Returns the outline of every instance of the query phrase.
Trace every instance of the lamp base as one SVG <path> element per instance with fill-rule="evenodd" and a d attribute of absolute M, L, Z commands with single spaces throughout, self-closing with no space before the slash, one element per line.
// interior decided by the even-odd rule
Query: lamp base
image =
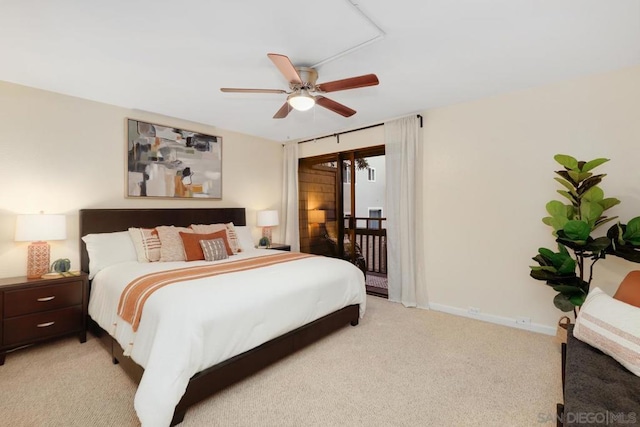
<path fill-rule="evenodd" d="M 272 238 L 272 227 L 268 226 L 264 226 L 262 230 L 262 237 L 268 239 L 269 242 L 271 242 Z"/>
<path fill-rule="evenodd" d="M 28 247 L 27 270 L 27 278 L 30 279 L 40 278 L 41 276 L 49 271 L 50 253 L 50 245 L 46 242 L 33 242 Z"/>

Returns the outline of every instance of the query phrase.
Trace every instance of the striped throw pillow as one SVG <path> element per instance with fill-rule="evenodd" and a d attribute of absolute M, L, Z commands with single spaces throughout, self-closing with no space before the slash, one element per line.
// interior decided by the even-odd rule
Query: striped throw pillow
<path fill-rule="evenodd" d="M 609 355 L 634 374 L 640 377 L 640 308 L 625 303 L 612 298 L 599 288 L 595 288 L 589 294 L 585 302 L 580 309 L 573 332 L 575 337 Z"/>
<path fill-rule="evenodd" d="M 217 238 L 209 240 L 201 240 L 200 245 L 204 254 L 205 261 L 214 261 L 218 260 L 227 259 L 228 257 L 226 246 L 223 238 Z"/>
<path fill-rule="evenodd" d="M 154 229 L 138 228 L 129 228 L 128 230 L 134 245 L 137 254 L 138 262 L 156 262 L 160 260 L 161 252 L 161 243 L 157 231 Z"/>

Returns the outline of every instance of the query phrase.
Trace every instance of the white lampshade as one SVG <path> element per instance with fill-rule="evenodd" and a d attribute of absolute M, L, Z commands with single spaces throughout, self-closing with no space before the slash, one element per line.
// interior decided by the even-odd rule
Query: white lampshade
<path fill-rule="evenodd" d="M 265 210 L 257 212 L 257 226 L 263 227 L 267 227 L 276 226 L 279 224 L 278 214 L 278 210 Z"/>
<path fill-rule="evenodd" d="M 36 214 L 31 215 L 17 215 L 16 222 L 15 237 L 14 241 L 27 241 L 34 242 L 39 241 L 62 240 L 66 240 L 66 219 L 64 215 Z"/>
<path fill-rule="evenodd" d="M 306 111 L 312 108 L 315 104 L 315 98 L 310 95 L 307 90 L 301 90 L 299 93 L 297 92 L 290 95 L 287 100 L 291 107 L 299 111 Z"/>

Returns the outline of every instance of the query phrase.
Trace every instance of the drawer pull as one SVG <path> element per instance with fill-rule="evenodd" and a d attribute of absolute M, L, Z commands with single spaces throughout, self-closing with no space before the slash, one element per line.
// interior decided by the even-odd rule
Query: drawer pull
<path fill-rule="evenodd" d="M 56 296 L 48 296 L 50 297 L 46 297 L 38 298 L 37 301 L 41 302 L 45 302 L 50 301 L 56 298 L 54 297 Z"/>
<path fill-rule="evenodd" d="M 55 321 L 51 321 L 51 322 L 42 323 L 37 325 L 38 328 L 42 328 L 51 326 L 55 324 Z"/>

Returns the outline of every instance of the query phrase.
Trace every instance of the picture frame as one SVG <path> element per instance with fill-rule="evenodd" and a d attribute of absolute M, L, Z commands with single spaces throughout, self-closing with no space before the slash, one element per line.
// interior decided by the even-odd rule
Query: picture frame
<path fill-rule="evenodd" d="M 127 156 L 126 185 L 126 197 L 133 198 L 207 199 L 222 199 L 222 137 L 127 118 L 126 129 Z"/>

